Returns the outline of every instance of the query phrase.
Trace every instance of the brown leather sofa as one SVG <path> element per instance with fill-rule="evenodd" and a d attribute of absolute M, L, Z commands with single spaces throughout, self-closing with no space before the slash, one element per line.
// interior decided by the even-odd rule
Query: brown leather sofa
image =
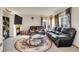
<path fill-rule="evenodd" d="M 44 28 L 41 26 L 30 26 L 29 31 L 28 30 L 29 34 L 35 33 L 33 34 L 45 34 Z"/>

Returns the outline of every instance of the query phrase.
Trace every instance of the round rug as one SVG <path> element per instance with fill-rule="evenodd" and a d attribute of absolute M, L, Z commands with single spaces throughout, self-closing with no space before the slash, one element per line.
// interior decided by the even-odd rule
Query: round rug
<path fill-rule="evenodd" d="M 30 47 L 27 45 L 23 45 L 23 42 L 27 39 L 24 38 L 16 41 L 14 47 L 15 45 L 16 50 L 17 50 L 21 52 L 42 52 L 47 51 L 50 47 L 51 49 L 52 44 L 50 40 L 46 37 L 43 39 L 43 43 L 42 44 L 38 46 L 34 46 Z"/>

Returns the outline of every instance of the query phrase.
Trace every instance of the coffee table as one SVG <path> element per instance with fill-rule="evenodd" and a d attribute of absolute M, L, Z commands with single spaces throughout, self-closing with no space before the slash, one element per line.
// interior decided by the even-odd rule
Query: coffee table
<path fill-rule="evenodd" d="M 30 35 L 30 36 L 28 40 L 26 40 L 27 45 L 28 43 L 29 49 L 30 47 L 31 46 L 38 46 L 42 44 L 44 39 L 44 35 L 38 34 L 34 34 Z"/>

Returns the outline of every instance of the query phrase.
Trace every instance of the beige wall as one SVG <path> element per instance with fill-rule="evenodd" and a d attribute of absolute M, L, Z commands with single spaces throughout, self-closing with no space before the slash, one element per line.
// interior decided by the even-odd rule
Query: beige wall
<path fill-rule="evenodd" d="M 15 29 L 14 25 L 15 27 L 14 22 L 14 18 L 15 14 L 11 13 L 8 13 L 7 10 L 6 12 L 4 8 L 3 12 L 3 16 L 9 17 L 10 21 L 10 30 L 9 28 L 10 31 L 9 32 L 10 36 L 16 36 L 15 31 L 16 33 Z"/>
<path fill-rule="evenodd" d="M 72 8 L 71 17 L 72 23 L 72 27 L 76 28 L 77 32 L 75 39 L 73 44 L 79 47 L 79 7 L 74 7 Z"/>
<path fill-rule="evenodd" d="M 28 30 L 29 28 L 29 26 L 40 26 L 41 24 L 41 20 L 40 16 L 32 15 L 22 15 L 23 19 L 21 28 L 23 29 L 21 30 Z M 34 17 L 34 19 L 31 18 Z"/>

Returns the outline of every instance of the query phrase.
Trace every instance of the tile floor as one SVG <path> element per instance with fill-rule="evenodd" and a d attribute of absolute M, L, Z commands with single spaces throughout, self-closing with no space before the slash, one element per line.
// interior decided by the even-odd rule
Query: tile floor
<path fill-rule="evenodd" d="M 16 37 L 11 37 L 3 41 L 4 45 L 3 43 L 3 51 L 6 52 L 20 52 L 16 50 L 14 46 L 14 43 L 19 39 L 24 37 L 26 36 L 18 36 Z M 46 52 L 79 52 L 79 49 L 73 46 L 69 47 L 59 47 L 61 48 L 56 47 L 54 43 L 52 41 L 52 47 Z"/>

